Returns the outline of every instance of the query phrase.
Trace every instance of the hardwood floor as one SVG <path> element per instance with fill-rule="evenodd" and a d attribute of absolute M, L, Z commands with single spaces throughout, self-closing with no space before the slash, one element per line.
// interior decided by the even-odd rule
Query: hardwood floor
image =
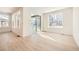
<path fill-rule="evenodd" d="M 73 37 L 71 36 L 62 35 L 54 33 L 50 33 L 40 32 L 37 33 L 32 35 L 32 36 L 21 38 L 23 37 L 18 37 L 12 33 L 10 32 L 6 33 L 4 33 L 0 34 L 0 51 L 78 51 L 79 49 L 75 43 Z"/>

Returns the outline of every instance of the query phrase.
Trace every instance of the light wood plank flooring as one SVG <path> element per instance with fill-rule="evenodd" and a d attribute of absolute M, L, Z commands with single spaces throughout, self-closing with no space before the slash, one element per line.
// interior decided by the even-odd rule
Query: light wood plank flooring
<path fill-rule="evenodd" d="M 53 33 L 39 32 L 32 35 L 32 36 L 21 38 L 23 37 L 18 37 L 14 34 L 10 32 L 6 33 L 1 33 L 0 36 L 0 51 L 78 51 L 79 49 L 75 43 L 75 42 L 72 36 L 63 35 L 59 34 Z"/>

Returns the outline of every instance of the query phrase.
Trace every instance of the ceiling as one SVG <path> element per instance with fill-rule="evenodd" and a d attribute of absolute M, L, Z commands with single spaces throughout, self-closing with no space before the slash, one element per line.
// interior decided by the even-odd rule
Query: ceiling
<path fill-rule="evenodd" d="M 58 10 L 63 9 L 68 7 L 32 7 L 31 9 L 33 14 L 40 14 L 49 12 Z"/>
<path fill-rule="evenodd" d="M 13 13 L 17 8 L 18 7 L 0 7 L 0 13 Z"/>
<path fill-rule="evenodd" d="M 30 7 L 33 14 L 38 14 L 47 12 L 52 11 L 58 10 L 64 8 L 62 7 Z M 18 9 L 20 7 L 0 7 L 0 13 L 12 13 Z"/>

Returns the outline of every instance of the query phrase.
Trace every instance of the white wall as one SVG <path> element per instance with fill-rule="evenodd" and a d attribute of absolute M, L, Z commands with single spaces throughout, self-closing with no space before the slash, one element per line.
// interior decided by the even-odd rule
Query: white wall
<path fill-rule="evenodd" d="M 29 7 L 24 7 L 23 10 L 23 36 L 28 36 L 32 34 L 32 30 L 31 23 L 31 11 Z"/>
<path fill-rule="evenodd" d="M 73 27 L 72 25 L 74 24 L 72 24 L 73 20 L 73 9 L 71 8 L 65 8 L 65 9 L 54 11 L 55 12 L 45 13 L 43 15 L 43 20 L 44 24 L 43 28 L 44 30 L 43 31 L 53 32 L 58 33 L 70 35 L 72 35 L 73 29 L 72 31 Z M 48 25 L 48 16 L 50 13 L 54 13 L 52 14 L 59 13 L 63 13 L 63 19 L 64 17 L 63 22 L 63 28 L 49 28 Z"/>
<path fill-rule="evenodd" d="M 76 42 L 79 47 L 79 7 L 74 7 L 73 10 L 73 35 Z"/>
<path fill-rule="evenodd" d="M 21 13 L 20 17 L 21 16 L 20 24 L 20 28 L 16 27 L 14 29 L 14 26 L 12 26 L 12 31 L 18 35 L 23 36 L 27 36 L 31 35 L 32 32 L 30 31 L 32 31 L 31 26 L 31 22 L 30 24 L 31 20 L 31 13 L 30 8 L 26 7 L 22 7 L 24 8 L 21 8 L 12 14 L 12 20 L 15 20 L 16 22 L 15 17 L 18 13 L 19 10 Z"/>

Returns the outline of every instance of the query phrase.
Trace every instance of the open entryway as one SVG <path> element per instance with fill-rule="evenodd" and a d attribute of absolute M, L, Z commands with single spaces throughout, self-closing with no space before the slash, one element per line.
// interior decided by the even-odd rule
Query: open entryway
<path fill-rule="evenodd" d="M 32 29 L 33 32 L 37 32 L 41 31 L 41 16 L 37 15 L 35 15 L 31 17 L 31 21 Z"/>

